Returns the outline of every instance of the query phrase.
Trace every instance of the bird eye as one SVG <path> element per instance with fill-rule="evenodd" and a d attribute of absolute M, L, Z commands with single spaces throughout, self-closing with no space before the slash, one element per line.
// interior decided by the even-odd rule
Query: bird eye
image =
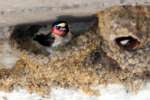
<path fill-rule="evenodd" d="M 58 26 L 54 26 L 57 28 L 55 29 L 60 29 L 62 27 Z"/>
<path fill-rule="evenodd" d="M 137 39 L 132 37 L 133 36 L 130 36 L 126 37 L 120 37 L 115 39 L 115 41 L 119 47 L 124 49 L 127 50 L 133 50 L 138 48 L 140 44 L 140 43 Z"/>

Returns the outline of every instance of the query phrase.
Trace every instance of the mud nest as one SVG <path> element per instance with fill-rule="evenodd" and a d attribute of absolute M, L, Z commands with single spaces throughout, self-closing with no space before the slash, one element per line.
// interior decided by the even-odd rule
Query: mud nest
<path fill-rule="evenodd" d="M 55 51 L 53 55 L 50 57 L 42 52 L 42 47 L 34 43 L 29 37 L 25 38 L 27 39 L 17 40 L 19 47 L 17 43 L 17 51 L 20 55 L 20 59 L 17 63 L 15 67 L 11 69 L 0 69 L 0 90 L 10 91 L 17 88 L 24 88 L 31 92 L 35 92 L 41 95 L 46 95 L 50 93 L 51 87 L 59 86 L 65 88 L 70 88 L 81 89 L 86 93 L 90 95 L 98 95 L 98 92 L 91 87 L 93 86 L 102 84 L 115 83 L 119 83 L 123 84 L 129 88 L 130 90 L 135 91 L 141 88 L 145 81 L 149 79 L 150 75 L 148 70 L 141 73 L 136 72 L 132 72 L 131 70 L 121 68 L 117 60 L 115 60 L 108 55 L 103 46 L 104 42 L 107 42 L 100 36 L 99 29 L 94 26 L 93 28 L 77 37 L 76 37 L 67 45 Z M 120 40 L 115 40 L 118 41 Z"/>

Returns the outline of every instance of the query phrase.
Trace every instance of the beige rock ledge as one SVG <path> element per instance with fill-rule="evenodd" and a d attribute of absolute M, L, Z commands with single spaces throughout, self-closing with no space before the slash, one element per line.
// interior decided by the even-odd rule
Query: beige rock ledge
<path fill-rule="evenodd" d="M 80 17 L 85 16 L 89 16 L 95 14 L 96 12 L 108 7 L 115 5 L 130 4 L 136 5 L 134 4 L 150 4 L 149 0 L 0 0 L 0 26 L 13 25 L 25 23 L 41 22 L 42 21 L 54 20 L 57 19 L 58 16 L 64 16 L 68 15 Z"/>

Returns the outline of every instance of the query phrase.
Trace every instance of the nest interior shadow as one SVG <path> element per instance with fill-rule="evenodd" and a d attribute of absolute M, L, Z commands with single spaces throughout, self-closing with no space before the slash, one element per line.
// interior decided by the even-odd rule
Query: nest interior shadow
<path fill-rule="evenodd" d="M 43 47 L 37 43 L 36 42 L 33 38 L 36 34 L 48 34 L 49 31 L 50 33 L 52 21 L 49 22 L 42 22 L 27 24 L 23 24 L 15 26 L 13 31 L 11 35 L 12 44 L 14 45 L 15 43 L 15 46 L 19 49 L 24 50 L 28 50 L 26 51 L 32 52 L 36 54 L 46 53 L 47 56 L 47 52 L 43 49 Z M 69 28 L 71 32 L 73 35 L 73 39 L 81 34 L 85 33 L 90 30 L 90 28 L 94 26 L 97 22 L 97 18 L 92 16 L 91 17 L 87 17 L 81 18 L 70 16 L 61 16 L 57 19 L 60 20 L 64 20 L 68 22 L 69 26 Z"/>

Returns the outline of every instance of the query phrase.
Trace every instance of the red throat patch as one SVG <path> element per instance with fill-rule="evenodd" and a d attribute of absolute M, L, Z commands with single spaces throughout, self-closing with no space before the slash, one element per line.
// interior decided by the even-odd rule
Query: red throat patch
<path fill-rule="evenodd" d="M 58 29 L 54 27 L 54 29 L 53 27 L 51 32 L 56 35 L 61 36 L 62 36 L 62 37 L 66 35 L 66 33 L 65 32 Z"/>

